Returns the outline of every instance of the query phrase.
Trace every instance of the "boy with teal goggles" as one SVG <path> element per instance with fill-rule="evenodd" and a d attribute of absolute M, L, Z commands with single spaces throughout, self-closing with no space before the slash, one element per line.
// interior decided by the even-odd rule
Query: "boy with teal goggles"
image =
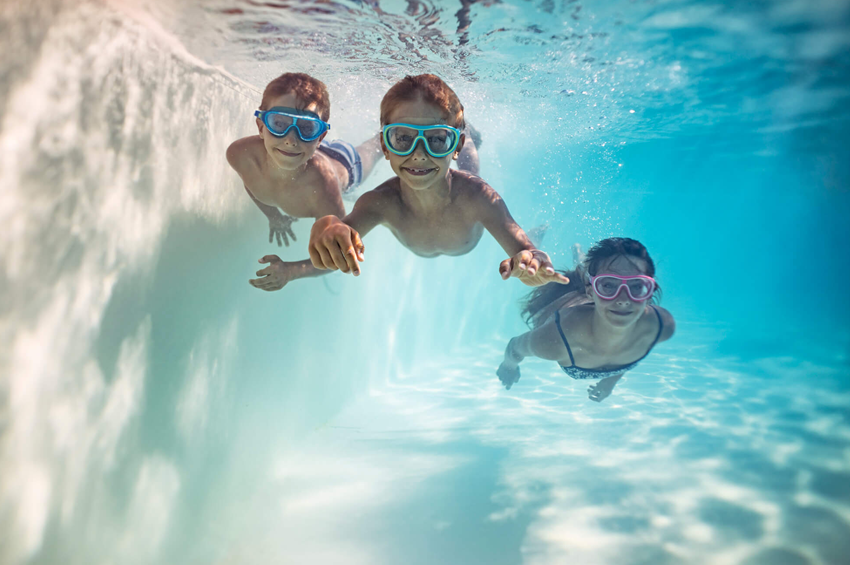
<path fill-rule="evenodd" d="M 406 156 L 413 153 L 417 144 L 421 141 L 426 152 L 436 158 L 442 158 L 454 152 L 457 148 L 462 132 L 456 128 L 446 125 L 439 125 L 425 126 L 402 123 L 393 123 L 383 127 L 382 133 L 384 142 L 387 149 L 398 156 Z"/>
<path fill-rule="evenodd" d="M 269 132 L 276 137 L 285 137 L 293 127 L 299 138 L 305 142 L 310 142 L 315 140 L 330 129 L 330 124 L 320 119 L 315 113 L 288 107 L 274 107 L 267 111 L 256 110 L 254 115 L 262 120 Z"/>

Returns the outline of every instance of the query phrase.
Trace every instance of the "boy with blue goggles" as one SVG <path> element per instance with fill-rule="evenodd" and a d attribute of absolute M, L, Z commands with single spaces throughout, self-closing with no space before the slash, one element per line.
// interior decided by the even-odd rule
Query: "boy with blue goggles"
<path fill-rule="evenodd" d="M 277 137 L 285 137 L 290 130 L 294 128 L 299 138 L 305 142 L 310 142 L 315 140 L 330 129 L 330 124 L 320 119 L 315 113 L 286 107 L 274 107 L 267 111 L 256 110 L 254 115 L 262 121 L 270 133 Z"/>
<path fill-rule="evenodd" d="M 227 161 L 239 175 L 249 196 L 269 220 L 269 244 L 276 239 L 278 246 L 297 240 L 292 225 L 299 218 L 314 218 L 329 215 L 344 216 L 343 193 L 350 192 L 368 175 L 381 154 L 380 137 L 375 135 L 357 147 L 343 140 L 325 141 L 329 129 L 330 101 L 326 86 L 320 81 L 304 73 L 286 73 L 271 81 L 265 88 L 259 110 L 254 113 L 258 134 L 235 140 L 227 150 Z M 266 290 L 277 290 L 295 277 L 291 271 L 284 272 L 281 261 L 277 255 L 265 255 L 259 262 L 270 264 L 256 273 L 259 278 L 248 281 L 254 286 Z M 313 276 L 317 271 L 309 265 L 297 271 L 299 276 Z"/>

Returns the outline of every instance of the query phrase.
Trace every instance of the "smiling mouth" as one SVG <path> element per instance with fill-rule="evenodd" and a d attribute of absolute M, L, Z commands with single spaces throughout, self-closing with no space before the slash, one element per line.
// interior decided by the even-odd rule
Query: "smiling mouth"
<path fill-rule="evenodd" d="M 424 176 L 436 170 L 436 168 L 409 168 L 405 167 L 404 170 L 410 174 L 416 176 Z"/>
<path fill-rule="evenodd" d="M 615 311 L 611 310 L 613 311 L 608 311 L 615 315 L 623 317 L 631 315 L 631 312 L 623 312 Z"/>
<path fill-rule="evenodd" d="M 300 155 L 300 153 L 293 153 L 287 152 L 279 148 L 276 148 L 276 150 L 286 156 L 291 157 L 295 157 Z"/>

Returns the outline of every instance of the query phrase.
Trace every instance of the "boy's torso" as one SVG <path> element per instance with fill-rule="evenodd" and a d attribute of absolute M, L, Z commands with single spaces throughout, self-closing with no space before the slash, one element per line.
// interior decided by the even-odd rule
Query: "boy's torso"
<path fill-rule="evenodd" d="M 245 167 L 240 173 L 246 186 L 257 200 L 267 205 L 279 207 L 283 212 L 291 216 L 300 218 L 317 217 L 338 212 L 327 208 L 328 191 L 335 191 L 339 194 L 348 181 L 348 172 L 342 164 L 317 150 L 307 163 L 301 172 L 290 179 L 275 178 L 267 169 L 271 165 L 267 163 L 267 154 L 262 139 L 258 136 L 246 139 L 246 149 L 251 157 L 251 165 Z"/>
<path fill-rule="evenodd" d="M 412 209 L 402 199 L 399 177 L 392 178 L 376 189 L 387 193 L 384 200 L 386 204 L 381 211 L 383 222 L 403 245 L 418 255 L 428 257 L 443 255 L 459 256 L 470 252 L 481 239 L 484 229 L 483 225 L 478 217 L 476 198 L 480 192 L 478 184 L 484 182 L 476 177 L 472 178 L 452 171 L 453 176 L 450 201 L 440 208 L 425 212 Z"/>

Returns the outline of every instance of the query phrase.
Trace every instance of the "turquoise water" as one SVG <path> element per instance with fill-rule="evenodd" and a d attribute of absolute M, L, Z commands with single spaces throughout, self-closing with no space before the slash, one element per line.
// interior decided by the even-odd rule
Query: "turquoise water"
<path fill-rule="evenodd" d="M 837 1 L 732 3 L 507 1 L 503 2 L 161 2 L 56 0 L 36 3 L 13 0 L 0 7 L 0 338 L 0 563 L 171 563 L 472 564 L 841 564 L 850 556 L 850 435 L 848 241 L 850 204 L 847 151 L 850 91 L 850 3 Z M 263 293 L 246 284 L 267 252 L 292 260 L 306 257 L 309 221 L 295 223 L 298 243 L 281 250 L 268 244 L 266 225 L 223 158 L 228 143 L 253 131 L 252 113 L 265 82 L 285 71 L 306 71 L 325 81 L 331 93 L 333 133 L 356 143 L 377 128 L 379 98 L 404 73 L 435 72 L 454 86 L 482 137 L 481 170 L 526 229 L 549 223 L 544 245 L 558 266 L 570 266 L 570 245 L 622 234 L 644 241 L 657 263 L 665 307 L 677 317 L 677 336 L 660 346 L 599 405 L 552 364 L 529 359 L 517 386 L 505 392 L 494 374 L 508 338 L 524 330 L 517 303 L 525 289 L 497 277 L 502 252 L 488 236 L 464 258 L 421 259 L 406 252 L 385 229 L 368 234 L 364 276 L 295 282 L 276 293 Z M 366 182 L 374 186 L 392 173 L 383 163 Z"/>

